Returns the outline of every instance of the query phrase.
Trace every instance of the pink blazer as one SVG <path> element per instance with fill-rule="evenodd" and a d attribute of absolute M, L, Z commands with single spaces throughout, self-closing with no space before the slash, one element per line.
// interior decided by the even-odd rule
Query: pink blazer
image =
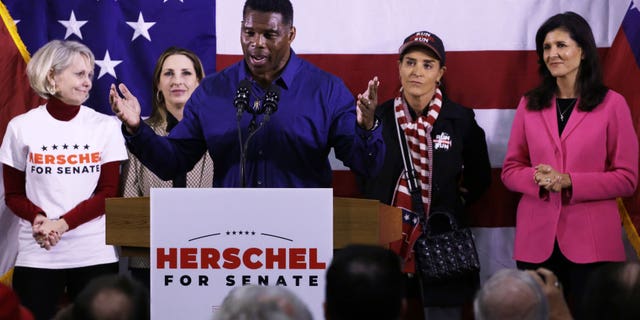
<path fill-rule="evenodd" d="M 521 99 L 515 115 L 501 177 L 507 189 L 523 194 L 517 209 L 516 233 L 514 251 L 514 259 L 539 264 L 550 257 L 556 238 L 564 256 L 575 263 L 588 263 L 600 261 L 621 261 L 626 259 L 622 241 L 622 228 L 615 198 L 631 195 L 636 190 L 638 171 L 638 139 L 634 130 L 629 107 L 622 95 L 610 90 L 602 103 L 589 113 L 574 109 L 561 136 L 558 135 L 557 111 L 554 97 L 551 107 L 540 111 L 527 111 L 525 98 Z M 568 202 L 563 204 L 561 194 L 552 192 L 546 197 L 540 197 L 540 190 L 533 178 L 536 164 L 547 163 L 557 170 L 569 174 L 572 181 L 572 191 Z"/>

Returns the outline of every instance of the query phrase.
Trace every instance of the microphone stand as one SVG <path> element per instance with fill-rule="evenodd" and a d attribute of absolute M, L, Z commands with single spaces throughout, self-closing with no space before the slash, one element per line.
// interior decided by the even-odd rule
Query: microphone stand
<path fill-rule="evenodd" d="M 240 133 L 240 141 L 242 149 L 241 152 L 241 176 L 242 186 L 244 189 L 246 182 L 244 176 L 245 173 L 246 157 L 249 142 L 253 136 L 269 122 L 271 115 L 277 111 L 280 94 L 280 88 L 272 83 L 265 95 L 263 112 L 265 113 L 264 117 L 256 129 L 255 126 L 256 115 L 254 114 L 249 127 L 249 134 L 243 145 Z M 238 120 L 238 130 L 240 131 L 240 123 Z"/>
<path fill-rule="evenodd" d="M 241 164 L 240 169 L 240 175 L 241 187 L 244 188 L 246 187 L 245 174 L 245 152 L 243 147 L 243 143 L 241 125 L 241 120 L 242 114 L 240 111 L 237 117 L 237 122 L 238 136 L 240 148 L 240 160 Z"/>
<path fill-rule="evenodd" d="M 238 132 L 238 136 L 240 149 L 240 158 L 241 162 L 240 173 L 241 186 L 243 189 L 246 185 L 245 176 L 245 164 L 244 166 L 246 156 L 244 151 L 243 144 L 241 125 L 241 119 L 245 109 L 249 109 L 249 95 L 251 88 L 251 82 L 245 79 L 241 81 L 237 90 L 235 99 L 234 100 L 234 105 L 237 109 L 236 118 Z"/>

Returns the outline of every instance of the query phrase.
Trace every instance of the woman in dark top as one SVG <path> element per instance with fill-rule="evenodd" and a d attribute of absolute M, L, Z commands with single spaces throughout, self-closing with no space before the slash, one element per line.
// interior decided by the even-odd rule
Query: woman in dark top
<path fill-rule="evenodd" d="M 412 203 L 405 176 L 403 157 L 400 147 L 399 131 L 403 133 L 419 182 L 424 210 L 417 213 L 426 215 L 438 209 L 452 213 L 461 227 L 467 224 L 465 205 L 477 199 L 490 186 L 491 172 L 484 132 L 476 123 L 473 111 L 446 98 L 440 85 L 446 69 L 444 45 L 437 35 L 422 30 L 407 37 L 399 49 L 399 74 L 402 85 L 398 97 L 385 102 L 377 107 L 376 114 L 382 123 L 383 136 L 386 147 L 383 169 L 377 176 L 360 180 L 363 193 L 366 197 L 379 200 L 384 203 L 414 211 L 419 211 Z M 478 274 L 467 277 L 440 282 L 422 283 L 423 301 L 429 319 L 450 319 L 461 318 L 459 306 L 471 301 L 479 282 Z M 378 78 L 373 78 L 366 92 L 358 96 L 358 104 L 377 104 Z M 404 271 L 411 275 L 416 268 L 411 247 L 405 257 Z M 395 243 L 396 250 L 400 252 L 399 243 Z"/>

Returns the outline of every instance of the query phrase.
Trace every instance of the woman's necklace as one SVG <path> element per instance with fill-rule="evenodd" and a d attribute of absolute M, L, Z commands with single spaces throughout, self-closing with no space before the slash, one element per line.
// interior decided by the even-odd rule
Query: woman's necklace
<path fill-rule="evenodd" d="M 572 100 L 567 107 L 566 106 L 562 112 L 561 110 L 560 101 L 562 100 L 558 99 L 556 101 L 558 107 L 557 108 L 558 113 L 560 117 L 560 119 L 563 123 L 565 121 L 564 117 L 567 112 L 571 110 L 575 104 L 577 100 L 578 99 L 571 99 Z M 570 99 L 563 99 L 565 100 L 565 101 Z"/>

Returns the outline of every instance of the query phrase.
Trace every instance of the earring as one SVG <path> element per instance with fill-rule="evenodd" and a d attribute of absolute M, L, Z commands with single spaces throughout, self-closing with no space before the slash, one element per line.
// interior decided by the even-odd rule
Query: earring
<path fill-rule="evenodd" d="M 436 85 L 438 88 L 441 84 L 441 81 L 439 80 L 436 81 Z"/>
<path fill-rule="evenodd" d="M 45 89 L 50 95 L 54 96 L 56 94 L 55 83 L 54 81 L 53 84 L 49 83 L 50 84 L 46 86 Z"/>
<path fill-rule="evenodd" d="M 161 91 L 157 91 L 156 96 L 158 102 L 162 102 L 163 101 L 163 97 L 161 93 Z"/>

